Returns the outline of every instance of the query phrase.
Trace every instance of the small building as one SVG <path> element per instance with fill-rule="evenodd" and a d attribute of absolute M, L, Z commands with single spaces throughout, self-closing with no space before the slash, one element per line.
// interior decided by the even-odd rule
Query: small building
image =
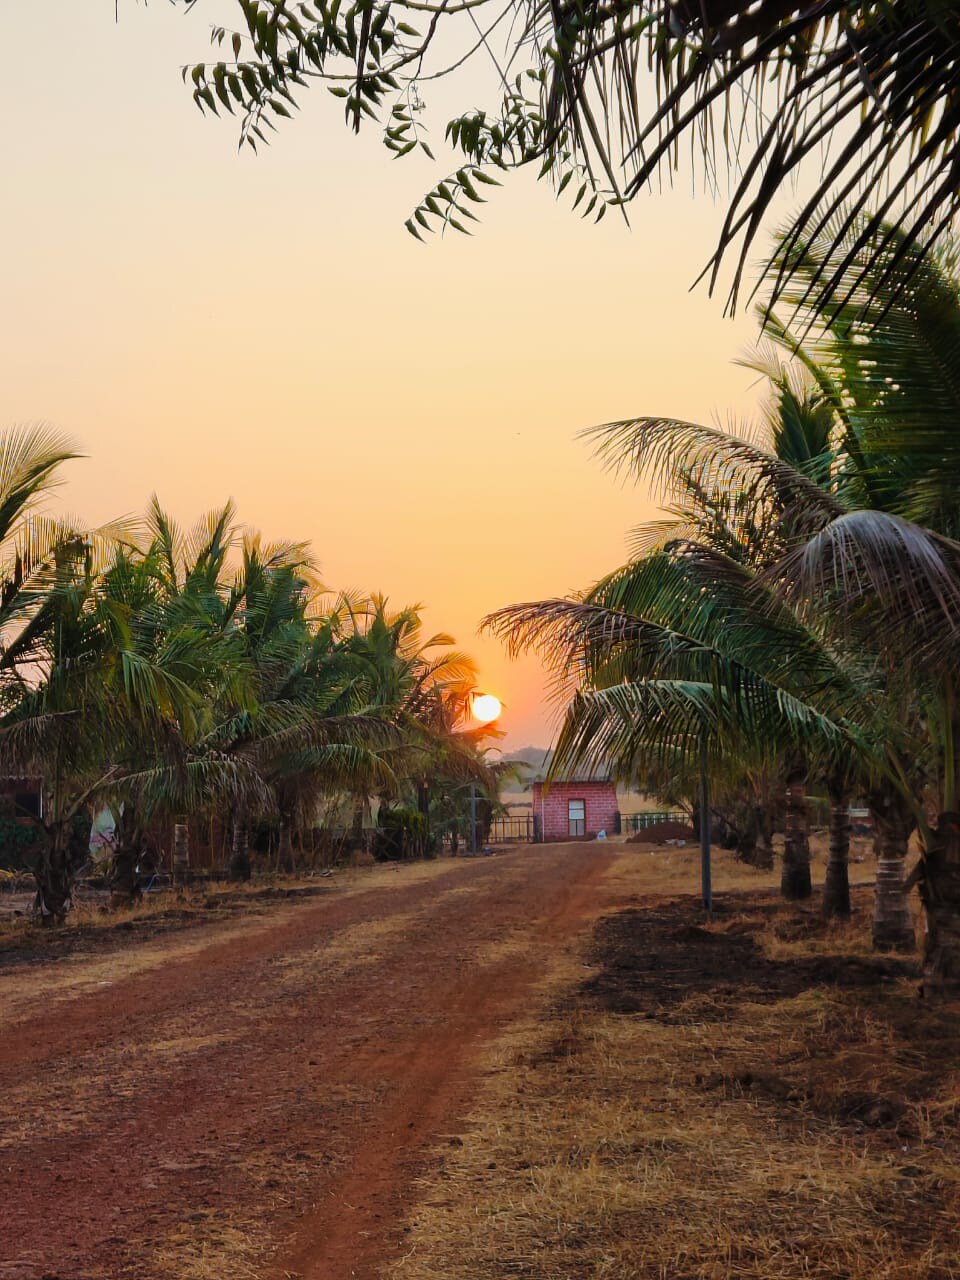
<path fill-rule="evenodd" d="M 534 838 L 538 842 L 586 840 L 595 838 L 601 830 L 609 836 L 620 832 L 620 819 L 616 789 L 609 777 L 583 777 L 556 781 L 548 785 L 539 781 L 533 783 Z"/>
<path fill-rule="evenodd" d="M 18 820 L 43 819 L 43 803 L 42 778 L 5 775 L 0 777 L 0 816 L 11 817 Z"/>

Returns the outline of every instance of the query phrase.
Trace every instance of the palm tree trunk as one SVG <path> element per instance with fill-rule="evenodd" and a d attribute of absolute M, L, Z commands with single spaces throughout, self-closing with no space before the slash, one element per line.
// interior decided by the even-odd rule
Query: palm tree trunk
<path fill-rule="evenodd" d="M 366 797 L 359 797 L 354 800 L 352 831 L 352 836 L 355 847 L 361 847 L 363 844 L 364 826 L 364 821 L 366 802 Z"/>
<path fill-rule="evenodd" d="M 735 846 L 735 855 L 736 859 L 750 866 L 756 867 L 758 855 L 757 834 L 753 829 L 747 827 L 737 831 Z"/>
<path fill-rule="evenodd" d="M 748 799 L 744 799 L 734 807 L 732 824 L 728 824 L 733 837 L 733 846 L 737 860 L 756 867 L 758 827 L 755 809 Z"/>
<path fill-rule="evenodd" d="M 785 842 L 781 880 L 781 892 L 789 901 L 810 898 L 812 891 L 810 869 L 810 855 L 808 833 L 808 818 L 805 789 L 805 774 L 795 773 L 788 777 L 786 799 L 785 828 Z"/>
<path fill-rule="evenodd" d="M 122 840 L 113 857 L 110 880 L 111 898 L 111 905 L 117 907 L 130 906 L 138 897 L 136 868 L 137 858 L 137 851 L 130 841 Z"/>
<path fill-rule="evenodd" d="M 142 834 L 135 815 L 133 802 L 127 801 L 115 820 L 115 832 L 117 843 L 113 857 L 110 877 L 111 905 L 117 907 L 132 905 L 138 895 L 137 876 L 136 870 L 139 850 L 142 843 Z"/>
<path fill-rule="evenodd" d="M 230 880 L 247 882 L 251 877 L 251 865 L 249 855 L 249 839 L 248 828 L 241 818 L 235 818 L 233 823 L 231 853 L 229 868 Z"/>
<path fill-rule="evenodd" d="M 736 816 L 737 820 L 735 851 L 737 859 L 757 869 L 768 870 L 774 866 L 773 850 L 771 842 L 772 831 L 768 831 L 764 824 L 764 815 L 761 806 L 754 803 L 744 807 Z"/>
<path fill-rule="evenodd" d="M 416 783 L 417 793 L 417 804 L 418 810 L 425 818 L 429 817 L 430 805 L 430 782 L 426 779 L 421 779 Z"/>
<path fill-rule="evenodd" d="M 294 870 L 295 859 L 292 841 L 292 834 L 291 823 L 288 817 L 281 815 L 280 822 L 277 860 L 280 870 L 289 874 Z"/>
<path fill-rule="evenodd" d="M 829 854 L 823 898 L 823 914 L 828 918 L 849 918 L 851 913 L 849 874 L 850 821 L 848 797 L 843 791 L 830 788 Z"/>
<path fill-rule="evenodd" d="M 37 887 L 35 906 L 42 925 L 63 924 L 71 902 L 73 879 L 68 850 L 67 830 L 64 823 L 59 823 L 47 831 L 51 839 L 43 848 L 34 871 Z"/>
<path fill-rule="evenodd" d="M 772 807 L 765 805 L 759 805 L 757 809 L 758 827 L 758 844 L 756 865 L 759 869 L 770 870 L 774 865 L 774 853 L 772 840 L 774 831 L 774 816 Z"/>
<path fill-rule="evenodd" d="M 922 970 L 924 994 L 956 994 L 960 989 L 960 814 L 945 811 L 938 816 L 937 830 L 929 838 L 920 885 L 925 914 L 926 930 Z"/>
<path fill-rule="evenodd" d="M 873 926 L 873 946 L 880 950 L 914 951 L 916 945 L 915 931 L 904 884 L 904 869 L 909 840 L 915 824 L 912 814 L 904 799 L 891 789 L 870 795 L 870 805 L 875 834 L 874 845 L 877 857 Z"/>

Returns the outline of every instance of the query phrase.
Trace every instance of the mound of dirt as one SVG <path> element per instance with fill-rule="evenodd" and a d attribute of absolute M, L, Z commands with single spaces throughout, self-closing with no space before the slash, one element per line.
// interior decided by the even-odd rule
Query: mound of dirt
<path fill-rule="evenodd" d="M 628 839 L 627 843 L 658 844 L 671 840 L 681 839 L 691 841 L 696 838 L 693 827 L 688 824 L 672 821 L 663 821 L 647 827 Z"/>

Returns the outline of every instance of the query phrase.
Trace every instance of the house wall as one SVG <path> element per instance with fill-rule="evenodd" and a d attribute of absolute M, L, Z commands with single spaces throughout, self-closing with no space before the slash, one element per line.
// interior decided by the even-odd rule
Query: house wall
<path fill-rule="evenodd" d="M 593 838 L 601 830 L 614 835 L 618 805 L 615 788 L 611 783 L 598 781 L 584 782 L 559 782 L 552 784 L 546 795 L 542 783 L 533 783 L 533 813 L 540 821 L 541 839 L 545 841 L 566 841 L 571 839 L 569 832 L 569 800 L 581 800 L 585 801 L 585 839 Z"/>

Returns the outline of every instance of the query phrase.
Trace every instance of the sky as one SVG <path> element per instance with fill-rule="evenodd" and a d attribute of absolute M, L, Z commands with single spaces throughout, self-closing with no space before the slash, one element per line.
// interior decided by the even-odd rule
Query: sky
<path fill-rule="evenodd" d="M 7 63 L 2 81 L 4 198 L 0 210 L 0 426 L 46 421 L 71 434 L 86 457 L 70 465 L 57 504 L 91 524 L 143 510 L 152 493 L 185 525 L 232 495 L 242 520 L 269 538 L 310 539 L 329 587 L 384 591 L 395 605 L 422 602 L 431 629 L 449 632 L 478 660 L 481 686 L 504 701 L 505 745 L 548 744 L 556 717 L 535 660 L 509 661 L 497 640 L 476 634 L 480 617 L 502 605 L 580 590 L 623 560 L 628 529 L 657 513 L 654 495 L 603 473 L 577 432 L 596 423 L 647 413 L 722 423 L 749 415 L 757 397 L 754 376 L 731 363 L 756 334 L 751 317 L 724 318 L 721 300 L 689 288 L 709 255 L 720 222 L 721 208 L 690 185 L 644 195 L 631 206 L 629 229 L 610 214 L 599 226 L 582 221 L 544 185 L 518 175 L 485 208 L 474 238 L 452 235 L 420 246 L 402 227 L 418 199 L 446 171 L 445 158 L 393 161 L 372 129 L 358 139 L 345 129 L 339 104 L 315 89 L 266 150 L 237 154 L 237 123 L 201 117 L 180 79 L 180 67 L 207 55 L 210 21 L 231 13 L 229 0 L 202 0 L 188 13 L 164 4 L 111 0 L 49 0 L 5 7 Z M 424 93 L 436 135 L 455 103 L 473 106 L 480 69 L 454 85 Z"/>

